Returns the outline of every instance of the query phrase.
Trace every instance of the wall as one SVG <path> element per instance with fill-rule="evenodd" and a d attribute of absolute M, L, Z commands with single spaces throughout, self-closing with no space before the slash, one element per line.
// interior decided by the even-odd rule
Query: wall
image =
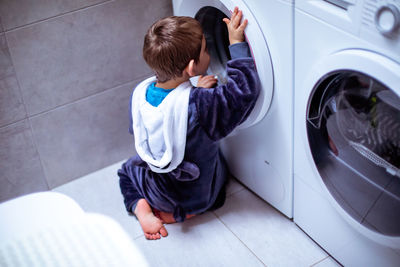
<path fill-rule="evenodd" d="M 133 87 L 144 78 L 150 76 L 151 72 L 142 59 L 141 49 L 145 32 L 152 23 L 159 18 L 173 14 L 170 0 L 116 0 L 112 1 L 96 0 L 61 0 L 57 1 L 37 0 L 0 0 L 0 201 L 2 201 L 32 192 L 48 190 L 106 166 L 127 158 L 135 153 L 132 136 L 128 133 L 129 115 L 129 99 Z"/>

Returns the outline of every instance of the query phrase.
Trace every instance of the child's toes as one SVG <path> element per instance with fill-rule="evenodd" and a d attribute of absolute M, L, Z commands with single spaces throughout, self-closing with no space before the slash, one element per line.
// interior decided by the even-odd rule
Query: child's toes
<path fill-rule="evenodd" d="M 156 240 L 161 238 L 160 233 L 155 233 L 153 234 L 148 234 L 148 239 L 152 240 Z"/>
<path fill-rule="evenodd" d="M 169 234 L 168 233 L 165 227 L 163 225 L 160 229 L 160 232 L 161 236 L 165 237 Z"/>
<path fill-rule="evenodd" d="M 154 234 L 145 234 L 145 237 L 149 240 L 154 240 L 155 239 Z"/>

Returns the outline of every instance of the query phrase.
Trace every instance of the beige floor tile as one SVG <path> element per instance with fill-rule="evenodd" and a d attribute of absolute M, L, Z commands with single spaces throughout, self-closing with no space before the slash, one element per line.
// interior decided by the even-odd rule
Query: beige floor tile
<path fill-rule="evenodd" d="M 123 202 L 123 198 L 120 192 L 119 183 L 119 178 L 117 174 L 117 171 L 124 161 L 122 161 L 78 179 L 56 188 L 51 191 L 59 192 L 69 196 L 75 200 L 86 212 L 92 212 L 99 213 L 110 216 L 121 224 L 125 231 L 129 233 L 132 238 L 136 238 L 143 234 L 140 225 L 134 216 L 128 215 Z"/>
<path fill-rule="evenodd" d="M 325 258 L 328 255 L 317 245 L 292 222 L 265 202 L 247 190 L 243 190 L 230 196 L 223 207 L 215 212 L 227 227 L 243 242 L 268 266 L 309 266 Z"/>
<path fill-rule="evenodd" d="M 238 266 L 264 266 L 245 245 L 232 234 L 217 218 L 212 212 L 204 213 L 182 223 L 173 224 L 165 226 L 170 235 L 159 240 L 146 240 L 143 236 L 134 241 L 142 251 L 151 266 L 163 267 L 180 266 L 184 267 L 189 266 L 205 266 L 209 267 L 218 266 L 227 266 L 231 267 Z"/>

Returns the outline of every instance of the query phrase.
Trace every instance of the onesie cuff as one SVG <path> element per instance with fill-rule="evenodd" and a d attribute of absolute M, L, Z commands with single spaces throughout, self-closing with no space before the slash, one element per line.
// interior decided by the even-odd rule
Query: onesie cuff
<path fill-rule="evenodd" d="M 241 43 L 236 43 L 229 46 L 229 49 L 231 56 L 232 59 L 248 57 L 251 57 L 249 46 L 247 43 L 248 42 L 239 42 Z"/>

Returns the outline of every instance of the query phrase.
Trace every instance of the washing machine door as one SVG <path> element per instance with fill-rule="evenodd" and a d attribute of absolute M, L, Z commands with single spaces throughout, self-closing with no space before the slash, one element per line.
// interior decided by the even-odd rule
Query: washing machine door
<path fill-rule="evenodd" d="M 250 127 L 260 121 L 265 115 L 270 107 L 273 91 L 273 72 L 272 65 L 267 43 L 263 33 L 260 28 L 256 19 L 243 1 L 238 0 L 234 1 L 230 0 L 174 0 L 174 14 L 193 17 L 199 20 L 202 25 L 211 59 L 208 72 L 213 75 L 217 75 L 220 83 L 224 83 L 226 76 L 226 64 L 230 57 L 228 47 L 229 45 L 228 34 L 225 23 L 221 20 L 225 17 L 229 17 L 235 6 L 242 10 L 245 18 L 248 19 L 248 25 L 245 31 L 246 41 L 248 42 L 260 79 L 262 87 L 260 95 L 252 112 L 246 121 L 241 124 L 237 129 L 242 129 Z"/>
<path fill-rule="evenodd" d="M 320 175 L 321 184 L 326 190 L 332 203 L 343 217 L 362 234 L 383 245 L 400 248 L 400 64 L 380 55 L 368 51 L 348 50 L 330 56 L 317 66 L 313 75 L 308 81 L 308 85 L 314 88 L 308 102 L 306 117 L 309 146 L 316 168 Z"/>

